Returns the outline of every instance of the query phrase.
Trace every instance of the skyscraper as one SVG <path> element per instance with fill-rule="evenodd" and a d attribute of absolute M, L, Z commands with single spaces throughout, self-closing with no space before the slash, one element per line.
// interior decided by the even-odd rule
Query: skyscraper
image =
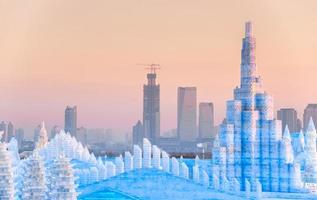
<path fill-rule="evenodd" d="M 5 122 L 3 120 L 0 124 L 0 131 L 4 131 L 3 132 L 2 138 L 0 138 L 1 140 L 1 142 L 6 142 L 7 140 L 7 127 Z"/>
<path fill-rule="evenodd" d="M 142 146 L 143 138 L 144 137 L 143 134 L 143 126 L 141 122 L 142 121 L 138 121 L 136 124 L 136 125 L 133 126 L 133 130 L 131 131 L 133 131 L 132 136 L 133 140 L 133 144 L 136 145 Z"/>
<path fill-rule="evenodd" d="M 197 106 L 196 91 L 196 87 L 179 87 L 178 90 L 178 94 L 177 123 L 177 127 L 178 137 L 181 141 L 192 142 L 196 140 L 197 138 Z"/>
<path fill-rule="evenodd" d="M 72 107 L 71 106 L 67 106 L 65 110 L 65 124 L 64 128 L 65 132 L 69 132 L 72 136 L 76 136 L 77 126 L 77 108 L 76 106 Z"/>
<path fill-rule="evenodd" d="M 207 103 L 203 102 L 199 104 L 199 138 L 211 138 L 213 137 L 214 121 L 214 108 L 213 103 Z"/>
<path fill-rule="evenodd" d="M 9 122 L 8 124 L 7 131 L 8 135 L 7 133 L 7 140 L 8 142 L 12 139 L 11 138 L 15 136 L 14 127 L 12 123 L 13 122 Z"/>
<path fill-rule="evenodd" d="M 155 68 L 151 67 L 151 70 L 147 75 L 148 82 L 146 86 L 145 84 L 143 90 L 144 95 L 143 102 L 143 118 L 144 136 L 150 140 L 152 144 L 156 144 L 156 140 L 159 138 L 160 134 L 160 85 L 156 83 L 156 75 Z"/>
<path fill-rule="evenodd" d="M 298 132 L 301 130 L 299 118 L 298 120 L 297 116 L 297 112 L 295 109 L 291 108 L 283 108 L 277 111 L 277 119 L 282 121 L 282 132 L 284 132 L 286 125 L 288 126 L 290 133 Z"/>
<path fill-rule="evenodd" d="M 303 126 L 304 130 L 306 130 L 308 126 L 310 118 L 311 117 L 312 117 L 315 127 L 317 127 L 317 104 L 308 104 L 304 111 L 303 118 Z"/>
<path fill-rule="evenodd" d="M 19 148 L 19 149 L 22 148 L 24 139 L 24 130 L 21 128 L 19 128 L 15 130 L 15 136 L 17 140 Z"/>

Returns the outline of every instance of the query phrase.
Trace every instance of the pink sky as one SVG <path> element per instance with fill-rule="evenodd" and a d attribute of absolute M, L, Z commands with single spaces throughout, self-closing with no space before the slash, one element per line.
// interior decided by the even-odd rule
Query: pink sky
<path fill-rule="evenodd" d="M 127 131 L 137 120 L 142 118 L 142 87 L 146 80 L 146 72 L 142 66 L 137 66 L 136 63 L 160 63 L 162 67 L 158 75 L 158 81 L 161 85 L 161 123 L 163 131 L 176 127 L 177 86 L 196 86 L 198 90 L 198 101 L 212 101 L 215 105 L 216 123 L 224 117 L 226 99 L 232 98 L 233 88 L 239 84 L 240 53 L 245 21 L 250 20 L 254 22 L 257 41 L 257 57 L 258 71 L 262 75 L 264 88 L 275 98 L 275 108 L 283 107 L 293 107 L 299 110 L 300 116 L 307 103 L 317 102 L 317 1 L 277 0 L 256 1 L 252 0 L 215 0 L 101 0 L 90 1 L 80 0 L 42 0 L 24 1 L 12 0 L 0 2 L 0 64 L 1 70 L 0 89 L 1 93 L 0 104 L 0 120 L 12 121 L 18 127 L 35 127 L 41 120 L 45 120 L 49 127 L 55 124 L 63 125 L 63 115 L 66 105 L 78 105 L 79 125 L 90 127 L 110 127 Z"/>

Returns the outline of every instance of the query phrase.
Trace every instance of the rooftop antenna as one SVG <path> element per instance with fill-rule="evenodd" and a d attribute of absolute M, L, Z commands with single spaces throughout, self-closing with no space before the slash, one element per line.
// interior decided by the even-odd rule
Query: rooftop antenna
<path fill-rule="evenodd" d="M 156 74 L 156 70 L 159 70 L 160 69 L 160 65 L 158 64 L 153 63 L 151 64 L 147 64 L 139 63 L 136 65 L 148 66 L 144 69 L 150 70 L 148 71 L 152 74 Z"/>

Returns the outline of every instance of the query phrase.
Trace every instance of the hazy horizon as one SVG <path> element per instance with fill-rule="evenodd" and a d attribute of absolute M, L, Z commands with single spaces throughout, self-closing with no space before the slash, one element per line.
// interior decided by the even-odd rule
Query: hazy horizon
<path fill-rule="evenodd" d="M 146 81 L 146 70 L 135 63 L 158 63 L 162 66 L 157 79 L 161 86 L 161 133 L 176 127 L 177 86 L 197 86 L 198 102 L 213 102 L 215 107 L 215 116 L 217 125 L 223 118 L 225 111 L 225 101 L 232 98 L 234 88 L 239 85 L 240 67 L 240 54 L 245 21 L 252 20 L 254 24 L 254 33 L 257 40 L 257 61 L 258 71 L 262 77 L 264 89 L 274 97 L 275 111 L 281 107 L 293 107 L 298 111 L 300 119 L 306 104 L 317 102 L 316 60 L 317 44 L 317 1 L 312 0 L 302 1 L 288 0 L 246 1 L 177 0 L 173 1 L 139 0 L 126 1 L 120 0 L 98 0 L 94 1 L 74 0 L 64 1 L 60 0 L 24 1 L 0 1 L 0 59 L 1 73 L 0 88 L 2 95 L 0 102 L 0 120 L 12 121 L 16 127 L 33 128 L 43 120 L 50 127 L 56 124 L 64 126 L 64 111 L 67 105 L 78 105 L 78 126 L 108 128 L 118 129 L 124 132 L 130 131 L 137 120 L 142 120 L 143 85 Z"/>

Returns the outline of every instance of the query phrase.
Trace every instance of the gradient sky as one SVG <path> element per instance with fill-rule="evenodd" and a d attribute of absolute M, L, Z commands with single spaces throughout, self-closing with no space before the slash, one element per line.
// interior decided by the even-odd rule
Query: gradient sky
<path fill-rule="evenodd" d="M 300 1 L 296 0 L 221 0 L 217 1 L 207 0 L 33 0 L 26 1 L 14 0 L 8 1 L 0 0 L 0 89 L 1 93 L 0 104 L 0 120 L 12 121 L 18 127 L 34 127 L 43 119 L 49 127 L 55 124 L 63 125 L 63 114 L 66 105 L 78 105 L 78 124 L 87 127 L 108 127 L 128 131 L 137 120 L 142 118 L 142 88 L 146 80 L 146 70 L 135 63 L 160 63 L 162 67 L 158 75 L 158 80 L 161 85 L 161 123 L 163 131 L 176 127 L 177 86 L 198 86 L 198 101 L 212 101 L 215 105 L 216 123 L 224 117 L 226 99 L 232 98 L 233 88 L 239 84 L 240 66 L 240 52 L 245 20 L 253 20 L 257 42 L 257 57 L 258 71 L 262 75 L 264 88 L 275 98 L 275 108 L 286 107 L 293 107 L 299 110 L 301 116 L 306 103 L 317 102 L 317 1 L 313 0 Z"/>

